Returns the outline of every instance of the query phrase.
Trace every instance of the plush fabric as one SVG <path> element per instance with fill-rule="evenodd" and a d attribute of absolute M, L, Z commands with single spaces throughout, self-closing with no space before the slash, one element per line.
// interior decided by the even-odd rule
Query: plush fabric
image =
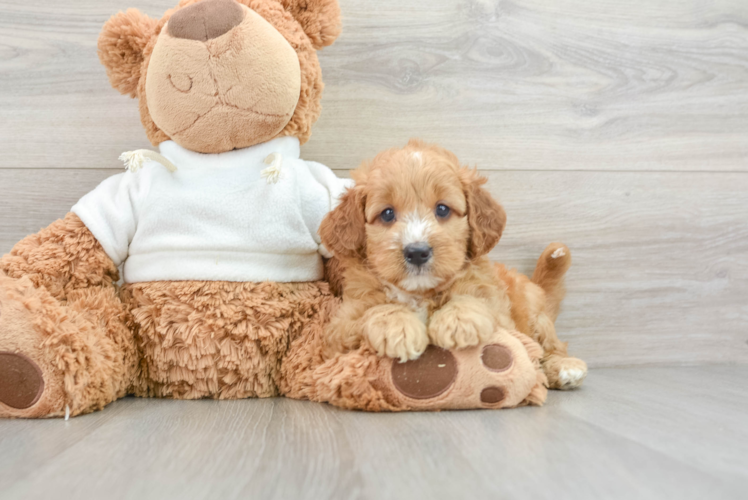
<path fill-rule="evenodd" d="M 141 356 L 140 371 L 133 390 L 139 396 L 197 399 L 202 398 L 227 399 L 275 396 L 279 394 L 280 370 L 291 339 L 301 336 L 326 302 L 334 300 L 324 282 L 298 283 L 244 283 L 193 281 L 174 281 L 129 284 L 124 287 L 122 297 L 131 314 L 133 328 Z"/>
<path fill-rule="evenodd" d="M 323 353 L 325 328 L 340 304 L 343 270 L 334 258 L 326 262 L 323 282 L 320 254 L 329 257 L 315 232 L 343 185 L 325 166 L 298 160 L 298 145 L 308 139 L 320 111 L 322 81 L 316 50 L 330 44 L 340 33 L 340 13 L 336 0 L 240 0 L 241 19 L 220 6 L 228 0 L 210 0 L 176 18 L 174 34 L 167 27 L 171 17 L 197 0 L 185 0 L 157 21 L 131 9 L 110 18 L 99 37 L 99 55 L 114 89 L 138 99 L 145 133 L 176 171 L 154 163 L 107 180 L 63 219 L 22 240 L 0 260 L 0 361 L 0 417 L 48 417 L 85 414 L 126 395 L 188 399 L 286 396 L 370 411 L 458 408 L 490 408 L 543 403 L 546 391 L 540 362 L 557 363 L 556 359 L 539 360 L 540 347 L 529 337 L 501 329 L 471 352 L 428 351 L 429 355 L 402 365 L 378 356 L 368 343 L 333 358 Z M 289 253 L 310 261 L 297 266 L 309 273 L 294 275 L 285 260 Z M 203 21 L 204 34 L 184 25 L 205 14 L 217 17 Z M 161 250 L 178 250 L 175 256 L 152 257 L 147 267 L 140 258 Z M 230 249 L 245 252 L 216 271 Z M 118 265 L 124 263 L 126 283 L 120 289 Z M 187 253 L 203 250 L 196 262 L 186 262 Z M 254 232 L 249 229 L 253 217 L 261 221 Z M 262 197 L 266 191 L 279 191 L 280 196 Z M 259 254 L 275 260 L 258 264 Z"/>
<path fill-rule="evenodd" d="M 419 360 L 405 362 L 404 371 L 397 360 L 378 356 L 373 348 L 367 343 L 342 355 L 326 358 L 324 354 L 324 327 L 339 305 L 332 301 L 325 304 L 320 313 L 308 324 L 304 334 L 294 340 L 282 365 L 281 392 L 288 397 L 329 403 L 344 408 L 378 412 L 383 411 L 432 411 L 449 409 L 506 408 L 529 405 L 542 406 L 547 396 L 546 378 L 540 366 L 541 348 L 528 335 L 517 332 L 499 330 L 490 341 L 467 349 L 443 352 L 454 359 L 455 376 L 431 395 L 421 398 L 402 392 L 395 379 L 407 377 L 407 368 L 429 380 L 445 367 L 443 363 L 426 359 L 426 354 Z M 488 346 L 499 346 L 510 352 L 510 360 L 505 370 L 494 372 L 486 367 L 482 354 Z M 481 395 L 495 390 L 500 396 L 495 402 L 483 401 Z"/>
<path fill-rule="evenodd" d="M 214 155 L 201 154 L 186 150 L 172 141 L 161 143 L 161 153 L 178 168 L 173 173 L 152 160 L 135 172 L 130 171 L 108 178 L 72 208 L 94 235 L 117 267 L 124 264 L 124 278 L 127 283 L 173 280 L 206 280 L 248 282 L 271 280 L 281 282 L 316 281 L 324 277 L 318 228 L 324 216 L 335 206 L 340 195 L 351 182 L 337 177 L 324 165 L 299 159 L 299 141 L 292 137 L 283 137 L 252 147 Z M 278 179 L 263 177 L 268 168 L 277 168 Z"/>
<path fill-rule="evenodd" d="M 153 120 L 173 141 L 200 152 L 213 153 L 242 148 L 264 142 L 277 136 L 291 119 L 299 99 L 301 88 L 300 64 L 295 50 L 277 29 L 257 13 L 230 0 L 242 11 L 244 18 L 240 24 L 226 34 L 204 42 L 173 37 L 166 28 L 161 31 L 150 58 L 145 85 L 148 109 Z M 191 9 L 205 3 L 197 3 L 186 8 Z"/>
<path fill-rule="evenodd" d="M 10 412 L 0 401 L 0 416 L 17 416 L 32 417 L 65 415 L 66 406 L 71 415 L 93 411 L 126 394 L 135 375 L 137 360 L 135 341 L 126 323 L 128 319 L 126 310 L 119 298 L 114 282 L 118 278 L 116 268 L 93 236 L 73 213 L 42 231 L 19 242 L 9 254 L 0 259 L 0 352 L 19 352 L 35 361 L 44 375 L 44 393 L 36 405 L 26 410 Z"/>
<path fill-rule="evenodd" d="M 240 0 L 247 15 L 239 26 L 203 45 L 198 41 L 171 37 L 164 29 L 172 15 L 199 0 L 182 0 L 177 8 L 167 11 L 160 20 L 154 20 L 134 9 L 116 14 L 105 25 L 99 38 L 98 52 L 113 87 L 122 93 L 138 98 L 141 119 L 147 135 L 154 146 L 171 139 L 188 149 L 208 153 L 218 153 L 265 142 L 276 135 L 297 137 L 303 145 L 311 135 L 311 127 L 321 113 L 322 75 L 315 50 L 331 44 L 340 33 L 340 10 L 335 0 Z M 236 65 L 238 61 L 251 59 L 251 69 L 260 68 L 262 77 L 273 78 L 273 85 L 244 85 L 239 79 L 231 77 L 244 88 L 241 94 L 222 81 L 216 92 L 217 98 L 196 96 L 197 92 L 185 94 L 185 89 L 212 85 L 210 74 L 205 66 L 195 66 L 192 57 L 196 56 L 208 61 L 211 71 L 224 76 L 237 74 L 251 82 L 257 78 Z M 248 103 L 259 103 L 263 108 L 254 108 L 254 113 L 244 110 Z M 285 45 L 270 33 L 270 25 L 285 39 Z M 223 105 L 207 115 L 207 108 L 223 101 Z M 158 72 L 162 79 L 148 79 L 149 71 Z M 157 102 L 158 110 L 155 121 L 150 106 Z M 261 32 L 268 35 L 268 40 L 260 40 L 254 35 Z M 295 53 L 295 62 L 290 59 L 289 45 Z M 283 65 L 278 64 L 278 54 L 283 54 Z M 200 125 L 194 125 L 198 116 L 202 116 Z M 166 79 L 172 73 L 174 78 L 171 83 Z M 283 119 L 273 115 L 289 114 Z M 158 92 L 158 96 L 149 97 L 151 92 Z M 295 98 L 295 107 L 288 103 Z M 182 131 L 193 127 L 192 133 Z M 150 65 L 153 57 L 157 64 Z"/>
<path fill-rule="evenodd" d="M 195 3 L 186 8 L 180 10 L 170 19 L 168 32 L 171 36 L 204 42 L 219 37 L 240 24 L 244 17 L 245 13 L 238 3 L 233 0 L 218 0 L 211 2 Z"/>

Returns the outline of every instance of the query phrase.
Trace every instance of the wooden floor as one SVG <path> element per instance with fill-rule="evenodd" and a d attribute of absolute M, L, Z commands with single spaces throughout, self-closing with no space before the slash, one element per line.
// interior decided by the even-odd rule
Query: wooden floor
<path fill-rule="evenodd" d="M 545 407 L 494 411 L 394 414 L 370 414 L 350 412 L 320 404 L 282 399 L 229 401 L 181 401 L 124 399 L 100 412 L 68 421 L 0 421 L 0 499 L 22 498 L 131 499 L 233 498 L 312 499 L 338 498 L 471 499 L 693 499 L 746 499 L 748 494 L 748 385 L 748 365 L 657 368 L 611 368 L 592 371 L 583 390 L 551 394 Z"/>
<path fill-rule="evenodd" d="M 748 498 L 748 261 L 748 0 L 341 0 L 344 34 L 319 56 L 326 84 L 323 113 L 301 155 L 328 165 L 341 175 L 382 149 L 402 145 L 413 135 L 442 144 L 489 177 L 489 189 L 505 206 L 510 222 L 492 257 L 528 272 L 546 244 L 560 239 L 570 246 L 575 261 L 568 277 L 569 293 L 556 326 L 572 351 L 595 368 L 582 391 L 551 394 L 546 407 L 494 412 L 382 415 L 345 412 L 321 405 L 280 399 L 225 402 L 183 402 L 125 399 L 98 413 L 69 421 L 0 421 L 0 498 L 392 498 L 591 499 Z M 8 252 L 16 241 L 63 216 L 79 198 L 122 167 L 117 158 L 122 151 L 148 147 L 135 102 L 111 89 L 96 56 L 96 39 L 103 23 L 116 12 L 133 6 L 157 18 L 178 0 L 0 0 L 0 253 Z"/>

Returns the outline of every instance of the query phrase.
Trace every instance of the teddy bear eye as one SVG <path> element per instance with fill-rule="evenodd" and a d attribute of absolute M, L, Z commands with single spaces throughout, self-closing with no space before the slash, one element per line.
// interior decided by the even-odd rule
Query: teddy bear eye
<path fill-rule="evenodd" d="M 390 208 L 386 208 L 388 209 L 383 210 L 380 215 L 380 218 L 383 222 L 388 223 L 394 221 L 395 217 L 395 213 L 394 209 Z"/>
<path fill-rule="evenodd" d="M 171 75 L 167 76 L 169 81 L 174 88 L 180 92 L 187 93 L 191 90 L 193 82 L 192 83 L 192 78 L 186 75 Z"/>
<path fill-rule="evenodd" d="M 443 204 L 438 204 L 435 211 L 437 217 L 440 218 L 445 218 L 449 216 L 451 211 L 451 209 L 447 206 Z"/>

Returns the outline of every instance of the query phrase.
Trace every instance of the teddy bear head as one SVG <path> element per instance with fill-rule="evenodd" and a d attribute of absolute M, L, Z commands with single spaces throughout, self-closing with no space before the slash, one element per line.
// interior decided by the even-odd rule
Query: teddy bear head
<path fill-rule="evenodd" d="M 218 153 L 254 145 L 281 136 L 295 136 L 305 143 L 321 110 L 320 102 L 323 85 L 316 51 L 332 43 L 340 33 L 340 12 L 337 0 L 182 0 L 177 7 L 166 12 L 160 20 L 150 18 L 134 8 L 114 15 L 104 26 L 98 42 L 99 57 L 106 70 L 112 86 L 123 94 L 138 98 L 141 119 L 149 139 L 154 146 L 169 139 L 188 149 L 203 153 Z"/>

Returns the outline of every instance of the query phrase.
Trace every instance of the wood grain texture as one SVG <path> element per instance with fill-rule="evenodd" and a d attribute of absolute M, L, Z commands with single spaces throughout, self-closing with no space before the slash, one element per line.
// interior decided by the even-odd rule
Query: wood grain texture
<path fill-rule="evenodd" d="M 280 399 L 231 401 L 180 401 L 124 399 L 95 414 L 64 421 L 0 421 L 0 498 L 52 498 L 169 499 L 173 498 L 376 499 L 532 498 L 537 499 L 743 499 L 748 475 L 748 437 L 742 417 L 748 410 L 748 390 L 738 382 L 748 377 L 748 366 L 704 366 L 700 367 L 593 369 L 583 389 L 568 393 L 552 392 L 545 407 L 512 410 L 395 414 L 370 414 L 346 411 L 319 404 Z"/>
<path fill-rule="evenodd" d="M 341 0 L 345 31 L 336 44 L 320 53 L 326 84 L 324 113 L 304 154 L 338 169 L 350 168 L 383 148 L 403 143 L 408 137 L 419 136 L 452 148 L 464 161 L 487 169 L 748 171 L 748 3 L 740 0 L 723 0 L 711 2 L 586 0 L 380 0 L 374 6 L 365 0 Z M 96 38 L 105 19 L 122 8 L 136 7 L 157 18 L 176 0 L 77 0 L 73 2 L 4 0 L 0 4 L 0 148 L 3 152 L 2 168 L 115 168 L 119 152 L 147 146 L 134 103 L 111 89 L 96 56 Z"/>
<path fill-rule="evenodd" d="M 529 273 L 546 243 L 559 239 L 571 246 L 575 264 L 569 276 L 569 295 L 557 327 L 574 352 L 596 366 L 667 363 L 748 362 L 748 270 L 743 257 L 748 249 L 748 193 L 748 3 L 736 0 L 703 3 L 668 0 L 626 2 L 455 0 L 383 0 L 375 7 L 362 0 L 341 0 L 345 29 L 337 43 L 320 54 L 327 85 L 322 116 L 302 156 L 331 165 L 341 175 L 383 148 L 404 144 L 409 136 L 420 136 L 453 149 L 465 164 L 477 165 L 490 176 L 489 188 L 506 206 L 510 223 L 504 239 L 491 256 Z M 96 56 L 96 38 L 103 22 L 120 8 L 135 7 L 157 18 L 174 0 L 78 0 L 72 5 L 46 0 L 32 2 L 0 0 L 0 252 L 7 252 L 17 240 L 59 218 L 85 193 L 122 167 L 117 158 L 122 151 L 148 146 L 133 101 L 111 89 Z"/>
<path fill-rule="evenodd" d="M 571 249 L 574 263 L 568 277 L 568 294 L 556 327 L 564 340 L 570 341 L 571 351 L 594 366 L 665 363 L 670 364 L 711 362 L 748 363 L 748 303 L 745 296 L 748 289 L 748 222 L 744 216 L 748 201 L 748 176 L 741 173 L 689 173 L 663 172 L 644 175 L 637 172 L 511 172 L 487 172 L 489 189 L 503 203 L 509 216 L 503 239 L 491 254 L 492 258 L 530 274 L 541 251 L 551 241 L 564 241 Z M 77 200 L 112 172 L 108 170 L 5 170 L 0 170 L 0 185 L 14 185 L 14 197 L 0 197 L 0 252 L 5 253 L 22 237 L 63 216 Z"/>

